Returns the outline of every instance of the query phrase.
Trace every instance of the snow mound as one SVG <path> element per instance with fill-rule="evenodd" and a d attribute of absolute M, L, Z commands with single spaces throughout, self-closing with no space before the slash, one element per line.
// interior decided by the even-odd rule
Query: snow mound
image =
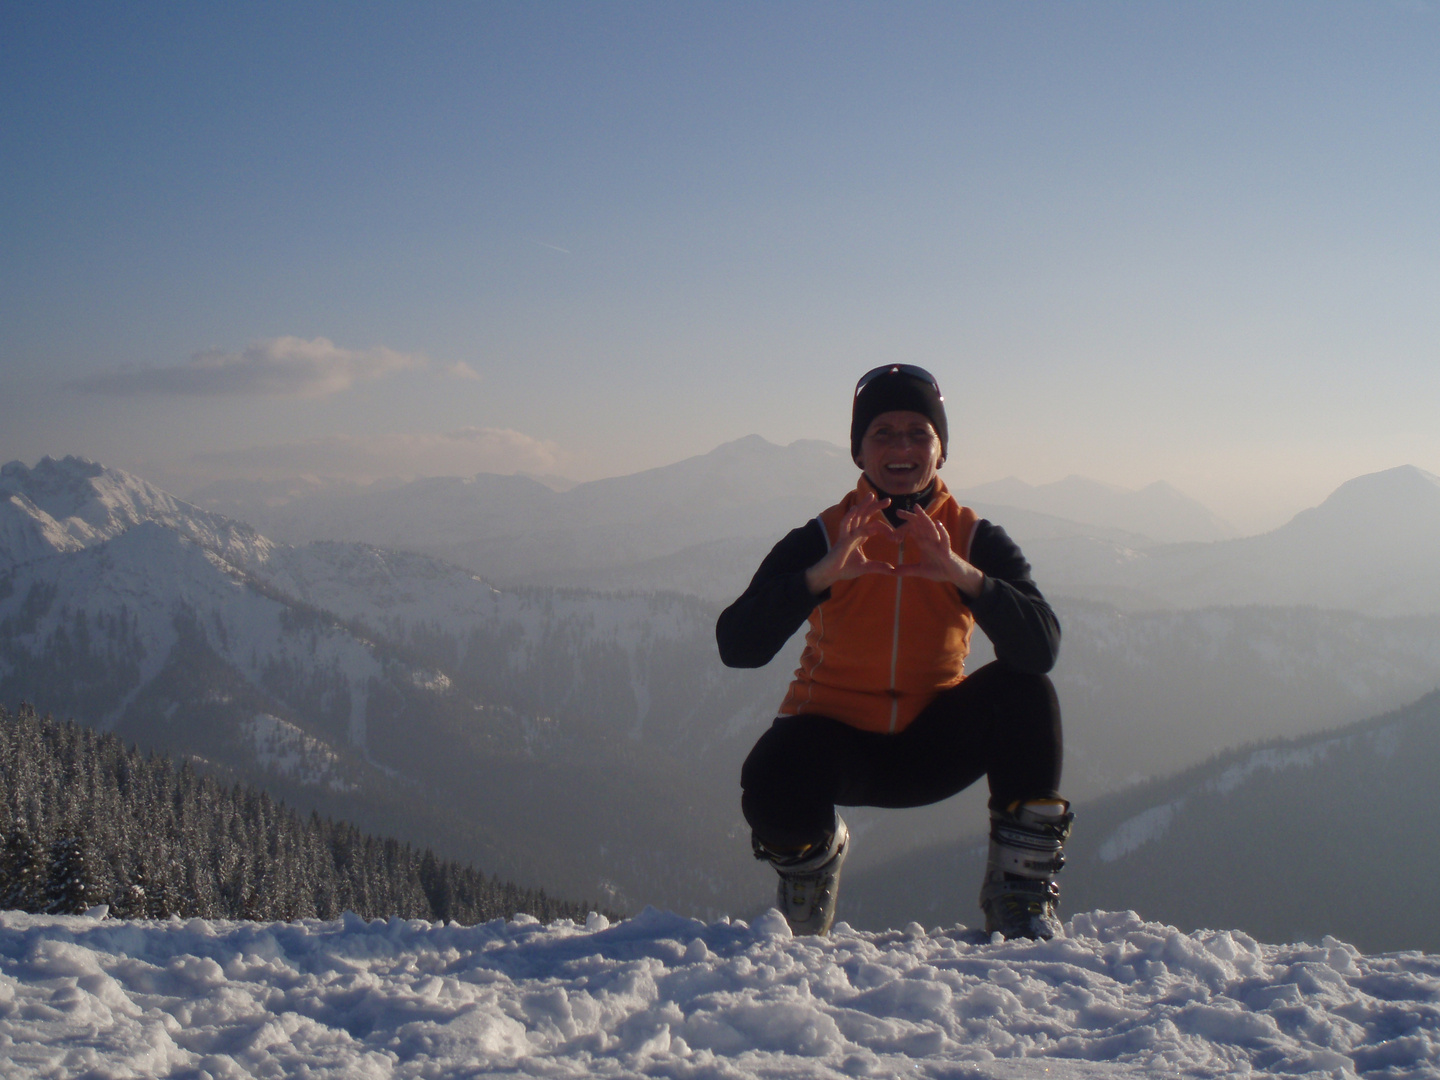
<path fill-rule="evenodd" d="M 399 920 L 268 924 L 202 921 L 118 922 L 91 917 L 0 914 L 0 1037 L 9 1076 L 472 1076 L 477 1075 L 733 1077 L 1086 1077 L 1247 1074 L 1418 1077 L 1440 1072 L 1440 958 L 1414 953 L 1367 957 L 1339 941 L 1269 947 L 1235 931 L 1184 933 L 1126 912 L 1075 916 L 1063 940 L 1004 944 L 964 928 L 861 933 L 840 924 L 829 939 L 793 939 L 775 912 L 746 922 L 703 923 L 652 910 L 612 926 L 603 916 L 543 926 L 529 916 L 472 927 Z"/>

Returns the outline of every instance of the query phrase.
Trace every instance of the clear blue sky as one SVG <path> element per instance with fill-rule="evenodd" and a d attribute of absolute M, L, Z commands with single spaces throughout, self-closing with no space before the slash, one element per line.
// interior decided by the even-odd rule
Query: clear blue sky
<path fill-rule="evenodd" d="M 958 437 L 946 475 L 963 485 L 1011 474 L 1039 483 L 1076 472 L 1131 487 L 1165 478 L 1247 528 L 1274 525 L 1352 475 L 1409 462 L 1440 474 L 1440 12 L 1435 2 L 953 3 L 29 4 L 0 0 L 0 460 L 78 452 L 183 486 L 230 473 L 551 471 L 584 479 L 667 463 L 747 434 L 844 442 L 854 377 L 879 362 L 918 361 L 938 374 Z"/>

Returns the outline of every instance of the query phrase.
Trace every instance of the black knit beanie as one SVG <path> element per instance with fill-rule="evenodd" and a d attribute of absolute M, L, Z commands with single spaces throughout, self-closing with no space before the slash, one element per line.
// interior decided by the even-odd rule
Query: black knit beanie
<path fill-rule="evenodd" d="M 912 411 L 922 414 L 931 422 L 940 440 L 942 458 L 948 456 L 948 429 L 942 396 L 935 378 L 920 368 L 909 365 L 892 365 L 875 369 L 861 378 L 854 398 L 851 429 L 852 460 L 859 460 L 863 436 L 876 416 L 891 411 Z"/>

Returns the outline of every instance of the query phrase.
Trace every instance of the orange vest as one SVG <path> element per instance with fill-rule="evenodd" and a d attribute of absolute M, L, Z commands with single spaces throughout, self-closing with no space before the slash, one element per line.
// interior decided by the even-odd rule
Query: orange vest
<path fill-rule="evenodd" d="M 783 715 L 810 713 L 824 715 L 865 730 L 894 733 L 906 728 L 937 693 L 961 682 L 975 619 L 954 584 L 917 577 L 868 574 L 833 584 L 830 598 L 813 609 L 801 663 L 779 711 Z M 967 560 L 978 517 L 972 509 L 958 505 L 939 479 L 926 513 L 945 527 L 956 555 Z M 862 545 L 866 557 L 895 565 L 918 561 L 890 537 L 871 537 Z M 863 476 L 857 489 L 817 517 L 833 546 L 840 520 L 865 490 L 875 490 Z"/>

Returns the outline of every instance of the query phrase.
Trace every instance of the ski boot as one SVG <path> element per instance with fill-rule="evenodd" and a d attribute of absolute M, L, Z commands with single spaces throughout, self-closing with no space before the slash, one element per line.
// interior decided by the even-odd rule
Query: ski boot
<path fill-rule="evenodd" d="M 992 810 L 988 864 L 980 896 L 987 934 L 998 932 L 1008 939 L 1020 937 L 1048 940 L 1062 933 L 1058 915 L 1059 887 L 1054 877 L 1064 865 L 1063 845 L 1068 837 L 1074 817 L 1067 802 L 1056 799 L 1013 804 L 1005 810 Z"/>
<path fill-rule="evenodd" d="M 834 922 L 841 868 L 848 851 L 848 828 L 837 813 L 834 828 L 824 840 L 793 853 L 776 853 L 767 848 L 757 839 L 751 839 L 756 858 L 769 861 L 779 875 L 776 903 L 795 935 L 826 935 Z"/>

